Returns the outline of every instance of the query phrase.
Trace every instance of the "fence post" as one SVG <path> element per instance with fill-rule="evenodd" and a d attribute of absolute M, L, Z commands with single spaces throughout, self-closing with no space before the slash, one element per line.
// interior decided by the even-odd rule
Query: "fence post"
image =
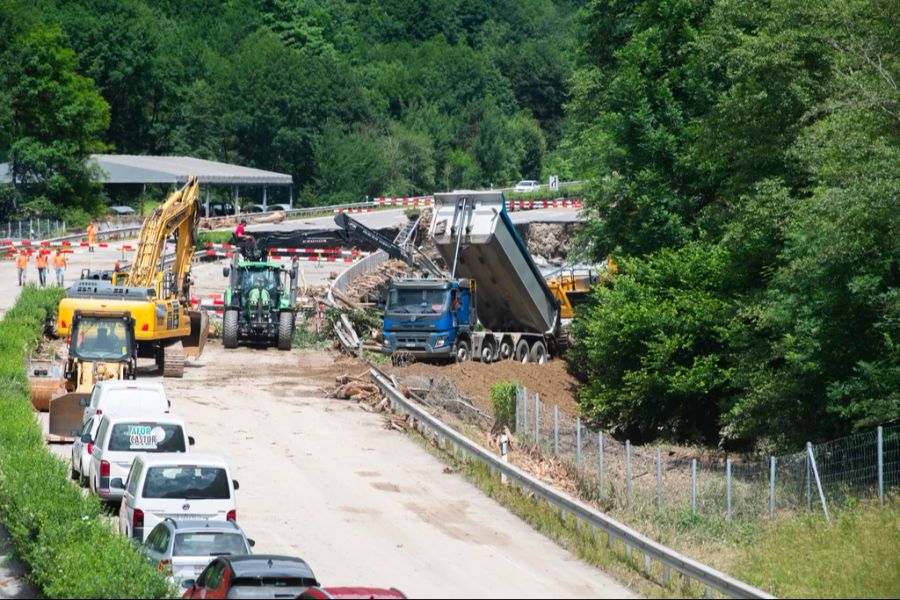
<path fill-rule="evenodd" d="M 599 463 L 599 485 L 601 498 L 603 496 L 604 482 L 604 457 L 603 438 L 603 434 L 601 430 L 598 433 Z"/>
<path fill-rule="evenodd" d="M 662 472 L 661 453 L 661 449 L 657 447 L 656 463 L 657 461 L 657 501 L 658 509 L 662 509 Z"/>
<path fill-rule="evenodd" d="M 808 511 L 811 511 L 812 497 L 812 488 L 811 469 L 809 455 L 807 452 L 806 461 L 806 469 L 807 505 Z M 807 442 L 807 446 L 809 446 L 810 442 Z"/>
<path fill-rule="evenodd" d="M 727 521 L 730 525 L 732 522 L 732 463 L 731 459 L 726 459 L 726 507 Z"/>
<path fill-rule="evenodd" d="M 877 468 L 878 484 L 879 500 L 881 505 L 884 506 L 884 486 L 883 463 L 883 426 L 877 426 Z"/>
<path fill-rule="evenodd" d="M 630 440 L 626 440 L 625 444 L 626 452 L 626 483 L 627 505 L 630 509 L 632 500 L 631 462 L 631 449 Z"/>
<path fill-rule="evenodd" d="M 558 456 L 559 452 L 559 446 L 558 423 L 558 405 L 554 405 L 554 455 Z"/>
<path fill-rule="evenodd" d="M 581 426 L 580 417 L 576 417 L 576 465 L 580 466 L 581 460 Z"/>
<path fill-rule="evenodd" d="M 811 442 L 807 442 L 807 451 L 809 459 L 815 479 L 817 488 L 826 522 L 830 523 L 830 517 L 828 511 L 821 480 L 819 476 L 814 456 Z"/>
<path fill-rule="evenodd" d="M 515 390 L 515 431 L 518 432 L 520 431 L 520 390 L 522 389 L 517 386 Z"/>
<path fill-rule="evenodd" d="M 775 488 L 776 466 L 776 458 L 773 456 L 770 457 L 770 504 L 769 508 L 770 514 L 770 519 L 774 521 L 775 519 Z"/>
<path fill-rule="evenodd" d="M 539 439 L 540 431 L 540 398 L 538 393 L 535 393 L 534 400 L 535 398 L 535 437 L 534 435 L 535 443 L 535 447 L 540 448 L 540 437 Z"/>
<path fill-rule="evenodd" d="M 523 386 L 522 390 L 523 408 L 523 428 L 526 435 L 527 436 L 529 432 L 528 413 L 528 397 L 527 388 Z"/>
<path fill-rule="evenodd" d="M 691 506 L 692 514 L 696 514 L 697 504 L 697 460 L 692 458 L 691 467 Z"/>

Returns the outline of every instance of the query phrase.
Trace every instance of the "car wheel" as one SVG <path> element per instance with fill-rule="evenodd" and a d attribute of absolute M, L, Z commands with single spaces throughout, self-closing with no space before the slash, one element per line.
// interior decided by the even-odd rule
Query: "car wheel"
<path fill-rule="evenodd" d="M 79 480 L 80 475 L 79 475 L 78 471 L 75 470 L 74 465 L 73 463 L 70 469 L 70 476 L 71 480 L 76 481 L 74 480 Z"/>

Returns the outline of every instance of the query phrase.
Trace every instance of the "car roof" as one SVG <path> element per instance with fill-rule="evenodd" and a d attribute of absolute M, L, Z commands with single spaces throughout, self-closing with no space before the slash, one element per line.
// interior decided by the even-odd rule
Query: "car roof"
<path fill-rule="evenodd" d="M 300 558 L 280 555 L 273 555 L 256 554 L 252 555 L 234 555 L 221 558 L 228 562 L 237 577 L 270 576 L 274 574 L 282 576 L 315 579 L 315 576 L 308 564 Z"/>
<path fill-rule="evenodd" d="M 184 426 L 185 423 L 183 419 L 174 415 L 165 413 L 161 414 L 152 414 L 142 413 L 130 414 L 126 412 L 117 412 L 113 415 L 102 415 L 103 419 L 108 421 L 112 425 L 124 422 L 134 422 L 160 424 L 176 424 Z"/>
<path fill-rule="evenodd" d="M 228 468 L 228 464 L 225 458 L 217 455 L 198 453 L 165 452 L 167 453 L 140 454 L 134 459 L 142 461 L 147 466 L 156 466 L 160 465 L 173 466 L 193 465 Z"/>
<path fill-rule="evenodd" d="M 145 389 L 153 389 L 165 392 L 165 388 L 160 382 L 141 380 L 104 380 L 106 381 L 97 382 L 94 386 L 99 386 L 104 389 L 108 388 L 115 389 L 128 389 L 132 388 Z"/>
<path fill-rule="evenodd" d="M 177 520 L 168 518 L 160 523 L 168 524 L 175 530 L 180 533 L 211 532 L 235 532 L 242 533 L 241 528 L 233 521 L 186 520 Z"/>

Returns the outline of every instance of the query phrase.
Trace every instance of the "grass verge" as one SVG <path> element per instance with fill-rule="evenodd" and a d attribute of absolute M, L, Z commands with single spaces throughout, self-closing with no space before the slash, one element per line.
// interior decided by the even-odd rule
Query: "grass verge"
<path fill-rule="evenodd" d="M 0 322 L 0 466 L 0 518 L 8 528 L 15 553 L 29 568 L 29 577 L 46 597 L 59 598 L 79 597 L 98 598 L 126 597 L 137 598 L 169 598 L 173 593 L 160 574 L 150 567 L 133 544 L 118 534 L 102 519 L 103 511 L 97 497 L 84 495 L 68 478 L 68 466 L 48 451 L 44 445 L 40 428 L 34 417 L 25 365 L 26 356 L 40 339 L 46 317 L 54 312 L 64 291 L 60 289 L 25 287 L 16 304 Z"/>

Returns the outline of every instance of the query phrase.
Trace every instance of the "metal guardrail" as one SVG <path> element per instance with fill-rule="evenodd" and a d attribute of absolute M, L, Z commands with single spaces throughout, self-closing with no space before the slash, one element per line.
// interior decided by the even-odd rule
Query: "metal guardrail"
<path fill-rule="evenodd" d="M 128 233 L 138 232 L 142 229 L 142 225 L 136 225 L 119 228 L 102 230 L 96 231 L 96 237 L 99 238 L 114 237 Z M 78 240 L 87 236 L 85 232 L 68 235 L 54 238 L 43 241 L 54 242 L 58 242 Z"/>
<path fill-rule="evenodd" d="M 287 218 L 295 216 L 299 216 L 315 214 L 327 214 L 332 213 L 336 210 L 343 210 L 361 208 L 376 208 L 382 206 L 369 200 L 368 202 L 362 202 L 323 206 L 298 208 L 281 211 Z M 216 227 L 220 223 L 226 223 L 236 217 L 248 218 L 248 222 L 255 216 L 263 216 L 273 214 L 278 211 L 270 211 L 263 213 L 242 213 L 238 215 L 233 214 L 207 217 L 203 217 L 204 221 L 212 227 Z"/>
<path fill-rule="evenodd" d="M 664 582 L 668 583 L 670 570 L 675 570 L 687 578 L 706 586 L 708 596 L 712 589 L 730 598 L 775 598 L 773 596 L 679 553 L 648 538 L 636 531 L 540 481 L 517 467 L 502 460 L 494 454 L 448 426 L 404 396 L 383 374 L 373 368 L 370 372 L 371 379 L 389 399 L 392 408 L 402 410 L 415 418 L 415 427 L 438 443 L 442 440 L 451 443 L 455 454 L 461 452 L 464 459 L 472 458 L 486 465 L 493 471 L 504 475 L 515 485 L 531 492 L 537 497 L 593 527 L 607 533 L 609 546 L 619 539 L 625 546 L 628 553 L 634 548 L 645 556 L 645 570 L 650 571 L 650 561 L 655 560 L 662 565 Z"/>

